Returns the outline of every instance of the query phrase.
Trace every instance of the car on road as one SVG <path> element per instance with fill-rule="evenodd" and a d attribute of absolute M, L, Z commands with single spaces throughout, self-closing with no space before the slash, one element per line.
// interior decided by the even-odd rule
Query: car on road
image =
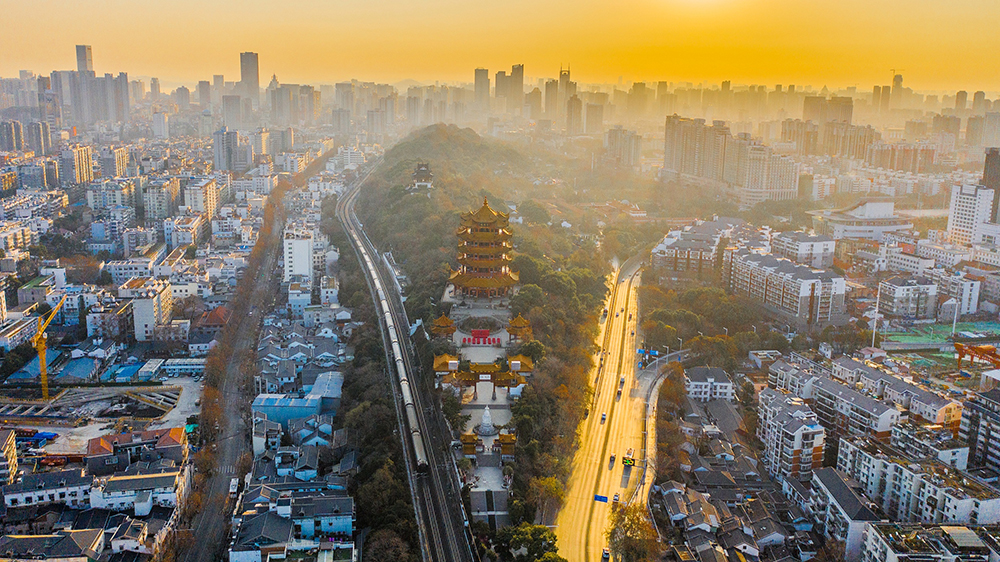
<path fill-rule="evenodd" d="M 613 503 L 615 504 L 619 503 L 620 497 L 620 495 L 616 493 L 613 498 Z"/>
<path fill-rule="evenodd" d="M 620 315 L 620 313 L 618 312 L 616 312 L 616 317 L 619 317 Z"/>
<path fill-rule="evenodd" d="M 608 548 L 604 548 L 602 554 L 602 560 L 609 560 L 610 558 L 610 552 Z"/>
<path fill-rule="evenodd" d="M 589 416 L 589 408 L 587 409 L 585 409 L 584 416 L 584 417 L 586 420 Z"/>
<path fill-rule="evenodd" d="M 622 391 L 620 388 L 617 392 L 616 397 L 616 399 L 620 400 L 622 395 Z"/>
<path fill-rule="evenodd" d="M 607 414 L 606 413 L 602 413 L 601 418 L 601 422 L 602 424 L 605 423 L 607 416 Z"/>
<path fill-rule="evenodd" d="M 625 376 L 621 376 L 620 381 L 620 388 L 624 386 L 625 382 Z"/>
<path fill-rule="evenodd" d="M 610 459 L 610 464 L 613 466 L 616 459 L 616 455 L 615 454 L 611 454 Z"/>

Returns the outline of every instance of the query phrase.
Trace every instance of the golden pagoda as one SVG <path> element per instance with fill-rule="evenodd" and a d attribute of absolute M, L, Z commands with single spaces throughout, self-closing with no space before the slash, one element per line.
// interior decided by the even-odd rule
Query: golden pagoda
<path fill-rule="evenodd" d="M 518 274 L 510 270 L 512 246 L 512 231 L 509 226 L 509 218 L 508 214 L 493 210 L 484 197 L 483 205 L 479 210 L 463 214 L 456 234 L 459 238 L 458 253 L 459 269 L 451 274 L 450 282 L 455 286 L 456 294 L 476 298 L 506 297 L 519 280 Z"/>
<path fill-rule="evenodd" d="M 528 341 L 532 339 L 533 335 L 530 324 L 520 313 L 516 317 L 510 320 L 507 329 L 511 341 Z"/>
<path fill-rule="evenodd" d="M 451 336 L 457 329 L 452 320 L 443 314 L 431 323 L 430 330 L 434 336 L 446 338 Z"/>

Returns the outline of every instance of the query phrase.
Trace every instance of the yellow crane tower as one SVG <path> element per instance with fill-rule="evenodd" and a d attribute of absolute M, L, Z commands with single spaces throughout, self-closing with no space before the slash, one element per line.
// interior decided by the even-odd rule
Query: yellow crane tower
<path fill-rule="evenodd" d="M 46 351 L 46 342 L 47 338 L 45 331 L 47 327 L 65 302 L 67 296 L 63 296 L 59 302 L 51 311 L 47 320 L 43 321 L 40 317 L 36 335 L 32 337 L 31 343 L 36 350 L 39 358 L 40 374 L 40 383 L 42 387 L 43 397 L 45 401 L 49 400 L 49 390 L 47 376 Z"/>

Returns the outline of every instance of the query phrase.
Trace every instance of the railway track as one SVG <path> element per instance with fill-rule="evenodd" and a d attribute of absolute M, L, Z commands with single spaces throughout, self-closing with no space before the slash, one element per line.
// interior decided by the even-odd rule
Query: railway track
<path fill-rule="evenodd" d="M 369 288 L 378 311 L 380 327 L 392 381 L 391 386 L 395 401 L 408 478 L 417 522 L 422 559 L 426 562 L 451 561 L 474 561 L 469 530 L 456 480 L 454 462 L 449 449 L 450 439 L 440 414 L 419 388 L 418 371 L 408 337 L 409 323 L 399 294 L 392 290 L 394 283 L 385 268 L 377 250 L 365 233 L 354 211 L 360 188 L 374 169 L 380 164 L 379 159 L 355 182 L 338 202 L 336 213 L 347 234 L 364 269 Z"/>

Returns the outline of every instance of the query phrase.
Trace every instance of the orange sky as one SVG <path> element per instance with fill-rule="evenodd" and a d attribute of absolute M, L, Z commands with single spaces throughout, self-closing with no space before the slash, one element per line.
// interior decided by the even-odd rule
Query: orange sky
<path fill-rule="evenodd" d="M 560 64 L 571 63 L 574 79 L 585 83 L 643 80 L 703 81 L 718 82 L 850 86 L 868 90 L 873 83 L 890 83 L 890 68 L 904 69 L 905 84 L 918 90 L 1000 90 L 1000 66 L 994 61 L 1000 49 L 1000 4 L 994 0 L 510 0 L 495 2 L 468 0 L 39 0 L 0 0 L 0 76 L 16 76 L 20 68 L 41 72 L 75 68 L 74 44 L 92 44 L 96 71 L 158 76 L 165 83 L 197 81 L 221 73 L 229 80 L 238 80 L 240 50 L 259 51 L 262 86 L 276 72 L 281 82 L 318 84 L 353 78 L 376 81 L 471 81 L 473 67 L 484 66 L 493 72 L 521 61 L 529 78 L 557 75 Z"/>

